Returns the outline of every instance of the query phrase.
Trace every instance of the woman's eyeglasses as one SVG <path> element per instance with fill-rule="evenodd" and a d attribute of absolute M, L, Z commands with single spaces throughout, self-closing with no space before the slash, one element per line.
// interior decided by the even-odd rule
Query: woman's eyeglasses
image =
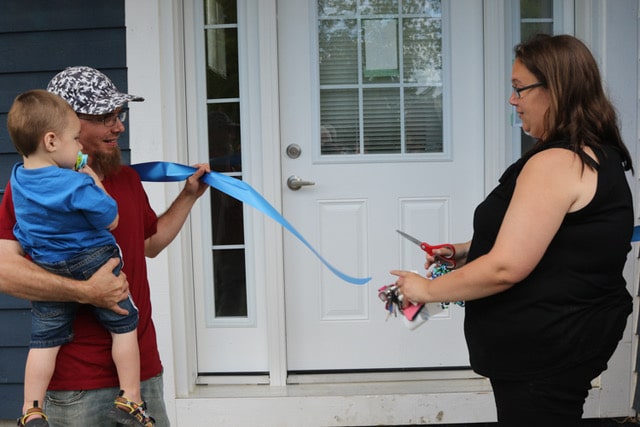
<path fill-rule="evenodd" d="M 512 86 L 513 91 L 516 95 L 517 98 L 521 98 L 521 92 L 538 87 L 543 86 L 545 85 L 541 82 L 537 82 L 523 87 L 518 88 L 514 86 Z"/>

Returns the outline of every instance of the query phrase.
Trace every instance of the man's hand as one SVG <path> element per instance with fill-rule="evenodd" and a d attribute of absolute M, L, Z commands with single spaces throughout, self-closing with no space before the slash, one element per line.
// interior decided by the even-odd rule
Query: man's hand
<path fill-rule="evenodd" d="M 184 189 L 185 194 L 198 198 L 203 195 L 205 191 L 209 188 L 209 185 L 204 182 L 200 179 L 204 174 L 210 172 L 210 168 L 209 164 L 203 163 L 194 165 L 198 169 L 187 180 Z"/>
<path fill-rule="evenodd" d="M 127 315 L 127 311 L 118 306 L 118 302 L 128 298 L 129 292 L 128 284 L 125 273 L 121 271 L 118 277 L 113 274 L 113 269 L 116 268 L 120 261 L 118 258 L 112 258 L 104 265 L 89 279 L 85 282 L 87 286 L 83 290 L 87 300 L 82 302 L 96 306 L 110 309 L 118 314 Z"/>

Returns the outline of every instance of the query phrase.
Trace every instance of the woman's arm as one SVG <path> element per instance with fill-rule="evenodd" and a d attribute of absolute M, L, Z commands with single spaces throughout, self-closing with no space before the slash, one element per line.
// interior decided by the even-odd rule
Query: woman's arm
<path fill-rule="evenodd" d="M 587 204 L 596 192 L 597 174 L 588 168 L 582 169 L 582 165 L 575 153 L 560 148 L 546 150 L 533 156 L 526 164 L 519 176 L 514 193 L 491 251 L 462 267 L 432 281 L 413 273 L 397 270 L 390 272 L 398 277 L 397 282 L 401 292 L 411 301 L 419 302 L 461 301 L 481 298 L 505 291 L 528 276 L 541 259 L 559 228 L 566 214 Z"/>

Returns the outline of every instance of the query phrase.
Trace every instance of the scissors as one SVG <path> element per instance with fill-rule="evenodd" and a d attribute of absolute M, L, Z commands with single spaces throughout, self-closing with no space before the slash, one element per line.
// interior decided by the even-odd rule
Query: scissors
<path fill-rule="evenodd" d="M 396 230 L 399 234 L 417 245 L 423 250 L 429 254 L 443 260 L 451 266 L 451 268 L 455 268 L 456 264 L 455 257 L 455 247 L 451 244 L 430 245 L 426 242 L 422 242 L 410 235 L 399 230 Z M 451 251 L 451 255 L 446 256 L 438 254 L 434 255 L 433 251 L 441 248 L 447 248 Z"/>

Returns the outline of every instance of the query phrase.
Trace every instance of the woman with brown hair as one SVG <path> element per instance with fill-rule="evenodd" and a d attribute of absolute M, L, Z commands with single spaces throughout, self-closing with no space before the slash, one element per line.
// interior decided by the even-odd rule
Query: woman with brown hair
<path fill-rule="evenodd" d="M 522 129 L 537 140 L 535 146 L 504 172 L 498 185 L 476 209 L 474 217 L 474 233 L 471 241 L 455 245 L 458 270 L 431 280 L 411 272 L 395 270 L 399 289 L 405 300 L 417 302 L 466 301 L 465 333 L 472 369 L 490 379 L 495 397 L 499 424 L 506 426 L 579 426 L 591 381 L 604 370 L 623 333 L 632 304 L 622 273 L 629 250 L 634 221 L 632 198 L 625 173 L 632 169 L 632 160 L 621 138 L 614 108 L 604 92 L 597 64 L 587 47 L 575 37 L 538 35 L 516 47 L 512 73 L 513 92 L 509 100 L 522 122 Z M 427 256 L 427 266 L 436 260 Z"/>

